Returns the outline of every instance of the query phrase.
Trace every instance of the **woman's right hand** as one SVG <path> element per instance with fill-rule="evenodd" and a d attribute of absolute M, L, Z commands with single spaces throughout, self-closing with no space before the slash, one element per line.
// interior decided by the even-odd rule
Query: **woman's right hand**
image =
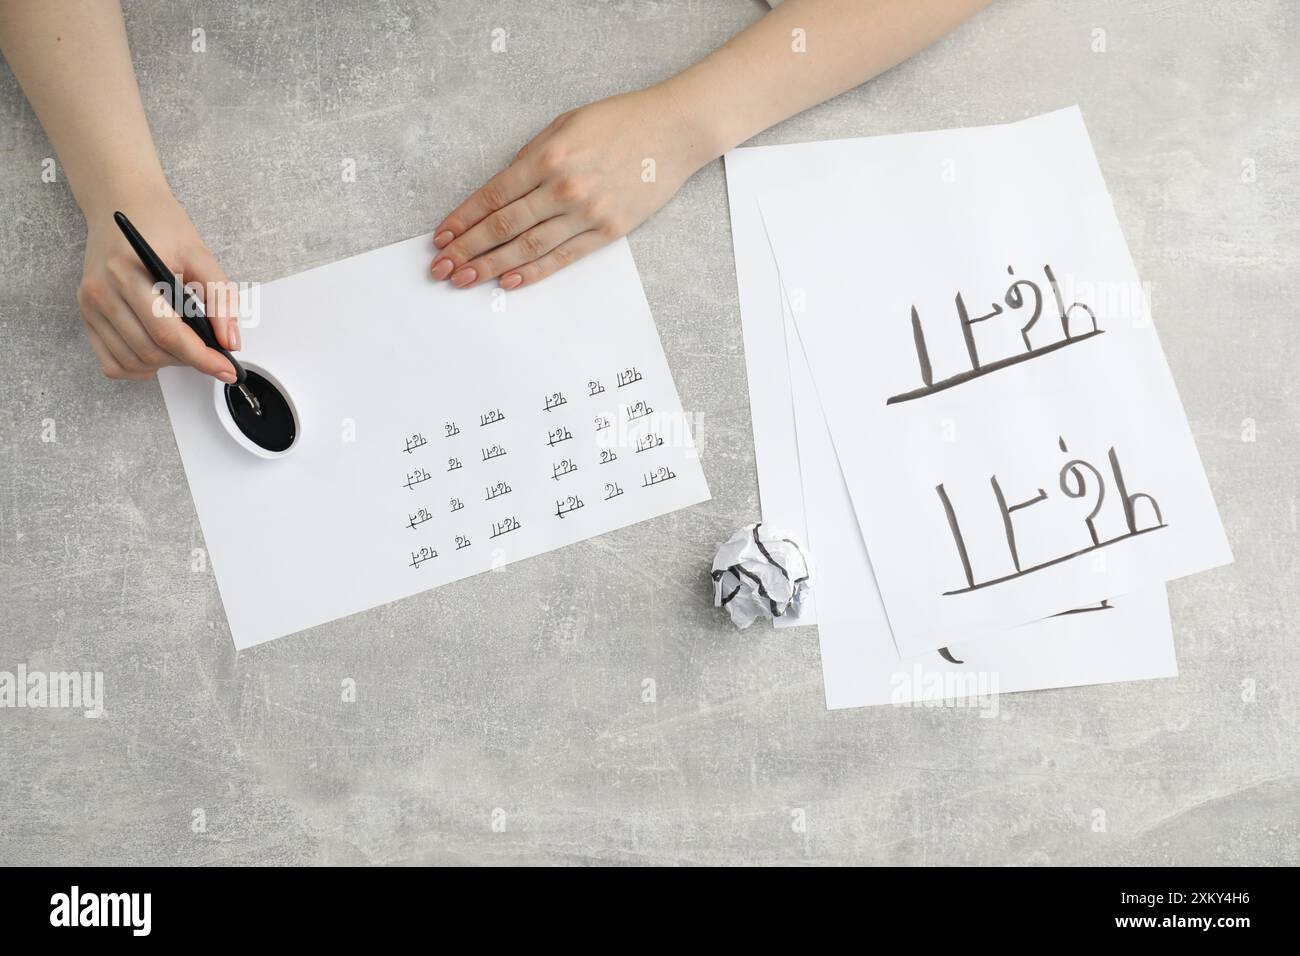
<path fill-rule="evenodd" d="M 76 295 L 93 350 L 105 375 L 111 379 L 145 380 L 153 377 L 159 367 L 185 364 L 228 383 L 235 382 L 234 368 L 220 353 L 205 346 L 199 336 L 181 321 L 167 297 L 155 293 L 154 282 L 114 222 L 110 211 L 104 210 L 88 217 L 88 229 L 83 276 Z M 177 271 L 203 304 L 219 343 L 232 352 L 240 347 L 237 292 L 197 233 L 186 212 L 167 190 L 157 190 L 145 194 L 117 199 L 117 203 L 167 266 Z M 190 283 L 200 284 L 201 294 Z"/>

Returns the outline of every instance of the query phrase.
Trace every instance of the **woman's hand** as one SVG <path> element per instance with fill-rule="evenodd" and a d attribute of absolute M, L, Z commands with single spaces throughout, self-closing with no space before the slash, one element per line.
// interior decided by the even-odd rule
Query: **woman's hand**
<path fill-rule="evenodd" d="M 152 377 L 158 368 L 169 365 L 188 365 L 230 384 L 236 379 L 232 365 L 216 351 L 205 346 L 199 336 L 183 323 L 166 298 L 154 292 L 154 283 L 105 207 L 93 213 L 87 210 L 88 228 L 83 277 L 76 296 L 94 353 L 104 374 L 111 379 L 145 380 Z M 198 235 L 186 213 L 166 189 L 118 199 L 118 203 L 167 266 L 181 273 L 185 283 L 202 301 L 219 343 L 231 351 L 240 348 L 237 292 Z M 202 294 L 191 283 L 202 285 Z"/>
<path fill-rule="evenodd" d="M 431 264 L 432 277 L 465 289 L 495 277 L 506 290 L 534 283 L 629 232 L 665 204 L 686 179 L 713 156 L 697 142 L 689 117 L 661 87 L 613 97 L 561 115 L 519 151 L 512 163 L 450 213 L 434 231 L 434 244 L 440 251 Z"/>

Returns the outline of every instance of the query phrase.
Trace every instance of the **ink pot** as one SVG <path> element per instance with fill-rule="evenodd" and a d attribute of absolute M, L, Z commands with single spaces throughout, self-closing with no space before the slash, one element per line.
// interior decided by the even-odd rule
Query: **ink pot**
<path fill-rule="evenodd" d="M 257 414 L 239 388 L 214 380 L 214 403 L 217 416 L 225 430 L 239 445 L 258 457 L 269 459 L 281 458 L 293 451 L 300 442 L 301 427 L 297 409 L 283 383 L 261 367 L 240 359 L 247 374 L 245 384 L 259 402 L 261 414 Z"/>

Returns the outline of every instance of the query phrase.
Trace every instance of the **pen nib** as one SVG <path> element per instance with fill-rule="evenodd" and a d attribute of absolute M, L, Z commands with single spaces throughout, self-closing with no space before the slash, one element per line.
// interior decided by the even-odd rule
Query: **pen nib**
<path fill-rule="evenodd" d="M 259 401 L 246 384 L 241 383 L 237 387 L 241 394 L 248 402 L 255 415 L 262 416 L 262 409 Z"/>

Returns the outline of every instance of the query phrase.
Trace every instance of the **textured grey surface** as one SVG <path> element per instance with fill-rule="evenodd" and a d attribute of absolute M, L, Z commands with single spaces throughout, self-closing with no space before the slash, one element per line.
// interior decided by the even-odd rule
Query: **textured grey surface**
<path fill-rule="evenodd" d="M 49 146 L 6 69 L 0 77 L 0 666 L 104 671 L 107 714 L 97 721 L 63 710 L 0 710 L 0 862 L 215 863 L 565 862 L 724 863 L 1300 863 L 1297 588 L 1300 245 L 1300 6 L 1289 0 L 1190 3 L 1006 1 L 880 80 L 769 131 L 756 142 L 773 143 L 997 122 L 1080 102 L 1140 271 L 1235 551 L 1237 564 L 1169 587 L 1181 673 L 1176 680 L 1004 696 L 996 721 L 968 709 L 824 711 L 815 632 L 733 631 L 710 605 L 707 566 L 716 543 L 757 514 L 757 491 L 722 163 L 712 163 L 630 241 L 686 408 L 696 411 L 713 502 L 236 655 L 211 573 L 190 571 L 202 539 L 158 389 L 100 378 L 74 309 L 84 224 L 64 185 L 39 181 Z M 764 8 L 751 0 L 551 3 L 290 2 L 271 5 L 202 0 L 172 5 L 129 3 L 128 22 L 144 95 L 173 187 L 232 276 L 265 281 L 424 231 L 558 111 L 670 75 L 757 17 Z M 507 30 L 507 52 L 489 52 L 492 28 Z M 189 51 L 194 26 L 207 30 L 207 53 Z M 340 182 L 340 161 L 357 160 L 357 182 Z M 41 441 L 43 420 L 55 419 L 57 442 Z M 357 682 L 356 703 L 340 700 L 346 678 Z"/>

